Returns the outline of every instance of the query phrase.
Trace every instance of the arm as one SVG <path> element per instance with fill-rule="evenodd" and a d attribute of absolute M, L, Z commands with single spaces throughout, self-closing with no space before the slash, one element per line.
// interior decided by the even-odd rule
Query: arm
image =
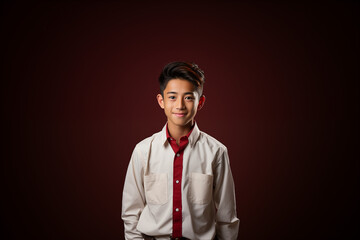
<path fill-rule="evenodd" d="M 216 216 L 216 235 L 218 239 L 222 240 L 222 239 L 226 240 L 237 239 L 238 232 L 239 226 L 239 220 L 236 215 L 236 208 L 235 191 L 233 179 L 231 172 L 228 154 L 225 147 L 224 153 L 220 154 L 214 173 L 214 200 L 217 211 Z"/>
<path fill-rule="evenodd" d="M 135 147 L 128 167 L 124 185 L 122 203 L 122 217 L 124 224 L 125 239 L 143 239 L 141 234 L 136 228 L 139 218 L 143 209 L 145 205 L 145 200 L 143 180 L 143 168 L 142 164 L 139 150 Z"/>

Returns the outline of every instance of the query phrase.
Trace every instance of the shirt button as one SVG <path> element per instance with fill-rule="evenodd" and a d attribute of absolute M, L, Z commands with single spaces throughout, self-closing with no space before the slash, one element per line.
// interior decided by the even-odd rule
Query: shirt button
<path fill-rule="evenodd" d="M 179 180 L 176 180 L 177 185 L 179 182 Z"/>
<path fill-rule="evenodd" d="M 175 211 L 178 212 L 179 210 L 179 208 L 176 208 Z"/>
<path fill-rule="evenodd" d="M 180 155 L 180 153 L 176 153 L 178 154 L 175 156 L 179 157 Z"/>

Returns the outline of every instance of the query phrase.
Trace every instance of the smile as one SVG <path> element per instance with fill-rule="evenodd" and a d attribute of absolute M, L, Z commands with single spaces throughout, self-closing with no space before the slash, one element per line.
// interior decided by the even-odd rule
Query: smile
<path fill-rule="evenodd" d="M 175 116 L 179 117 L 183 117 L 187 114 L 183 113 L 173 113 Z"/>

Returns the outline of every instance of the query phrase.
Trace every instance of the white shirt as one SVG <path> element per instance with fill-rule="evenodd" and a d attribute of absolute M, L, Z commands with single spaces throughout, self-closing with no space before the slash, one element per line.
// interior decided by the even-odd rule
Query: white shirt
<path fill-rule="evenodd" d="M 196 124 L 189 137 L 189 143 L 185 149 L 183 155 L 182 190 L 182 236 L 191 239 L 211 240 L 215 237 L 226 240 L 237 239 L 239 224 L 239 220 L 236 215 L 236 206 L 234 185 L 227 150 L 225 146 L 212 137 L 200 131 Z M 161 132 L 156 133 L 137 144 L 133 152 L 128 168 L 123 191 L 122 208 L 122 218 L 124 222 L 125 239 L 143 239 L 142 233 L 151 236 L 168 238 L 172 232 L 172 218 L 173 166 L 174 152 L 167 140 L 165 125 Z"/>

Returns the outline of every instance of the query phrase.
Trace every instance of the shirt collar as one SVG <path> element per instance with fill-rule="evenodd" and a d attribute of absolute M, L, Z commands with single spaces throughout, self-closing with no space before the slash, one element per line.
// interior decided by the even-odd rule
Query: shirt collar
<path fill-rule="evenodd" d="M 192 147 L 196 142 L 197 141 L 199 136 L 200 136 L 200 131 L 198 127 L 196 121 L 192 129 L 187 135 L 189 142 L 189 143 Z M 164 144 L 168 143 L 168 137 L 170 137 L 170 136 L 167 129 L 167 123 L 166 123 L 161 132 L 160 138 L 161 136 L 161 142 Z"/>

